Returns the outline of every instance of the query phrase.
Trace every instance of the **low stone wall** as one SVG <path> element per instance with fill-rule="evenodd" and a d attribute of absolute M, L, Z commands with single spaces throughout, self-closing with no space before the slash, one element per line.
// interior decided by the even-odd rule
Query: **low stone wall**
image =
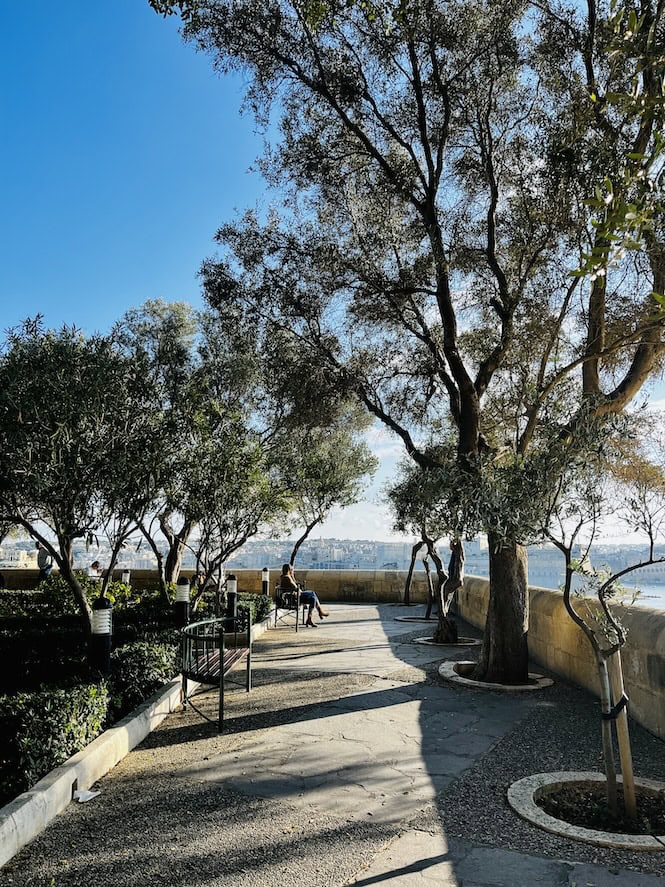
<path fill-rule="evenodd" d="M 297 581 L 304 587 L 315 591 L 322 602 L 329 601 L 399 603 L 403 601 L 406 576 L 406 571 L 366 570 L 331 571 L 325 570 L 311 570 L 296 568 Z M 238 579 L 238 587 L 240 591 L 261 592 L 261 571 L 251 570 L 239 570 L 235 572 Z M 427 598 L 426 579 L 421 570 L 420 574 L 415 574 L 411 588 L 411 602 L 424 603 Z M 279 581 L 280 569 L 270 569 L 270 590 L 271 596 Z"/>
<path fill-rule="evenodd" d="M 297 580 L 305 587 L 315 590 L 322 601 L 344 601 L 399 602 L 403 601 L 406 571 L 360 570 L 339 571 L 296 569 Z M 34 589 L 38 583 L 38 570 L 34 569 L 4 570 L 3 575 L 7 589 Z M 259 593 L 261 589 L 261 570 L 241 570 L 231 571 L 237 575 L 239 590 Z M 138 570 L 131 570 L 130 583 L 139 590 L 157 588 L 157 573 L 153 570 Z M 425 602 L 427 598 L 426 579 L 422 571 L 414 575 L 410 598 L 415 602 Z M 272 595 L 279 579 L 280 567 L 270 567 L 270 590 Z M 192 569 L 185 569 L 180 573 L 189 579 L 193 574 Z M 115 569 L 114 579 L 121 580 L 122 569 Z"/>
<path fill-rule="evenodd" d="M 665 739 L 665 612 L 641 607 L 627 607 L 622 609 L 621 620 L 627 631 L 627 640 L 622 652 L 622 661 L 626 691 L 630 699 L 630 712 L 632 717 L 654 734 Z M 595 662 L 591 648 L 584 634 L 571 619 L 565 609 L 562 594 L 558 591 L 530 586 L 529 648 L 532 659 L 550 670 L 598 695 L 599 689 Z M 457 611 L 462 618 L 480 628 L 484 627 L 489 595 L 489 581 L 479 577 L 466 577 L 457 602 Z"/>

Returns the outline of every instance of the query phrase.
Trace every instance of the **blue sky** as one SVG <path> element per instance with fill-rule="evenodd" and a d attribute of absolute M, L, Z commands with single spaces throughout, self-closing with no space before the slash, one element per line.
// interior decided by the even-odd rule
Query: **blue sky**
<path fill-rule="evenodd" d="M 201 304 L 197 272 L 202 260 L 214 251 L 213 235 L 223 221 L 263 200 L 263 183 L 258 173 L 248 171 L 264 144 L 250 116 L 240 117 L 242 80 L 214 74 L 209 59 L 181 41 L 177 18 L 163 19 L 150 10 L 147 0 L 27 0 L 4 6 L 0 43 L 0 106 L 3 134 L 0 144 L 0 330 L 40 313 L 49 327 L 72 323 L 87 332 L 107 330 L 127 309 L 155 297 Z M 398 445 L 377 428 L 371 444 L 382 460 L 382 470 L 365 503 L 331 516 L 319 535 L 346 538 L 392 538 L 378 487 L 393 468 Z"/>
<path fill-rule="evenodd" d="M 0 107 L 3 135 L 0 144 L 2 211 L 0 218 L 0 319 L 3 329 L 40 311 L 50 327 L 71 322 L 89 332 L 107 329 L 126 309 L 153 297 L 201 303 L 196 274 L 202 259 L 213 252 L 212 236 L 220 223 L 239 209 L 254 205 L 263 188 L 260 176 L 247 170 L 263 145 L 251 118 L 238 115 L 243 88 L 239 80 L 216 76 L 207 58 L 182 42 L 175 17 L 165 20 L 155 14 L 144 0 L 73 0 L 55 4 L 50 0 L 28 0 L 4 6 L 0 43 Z"/>

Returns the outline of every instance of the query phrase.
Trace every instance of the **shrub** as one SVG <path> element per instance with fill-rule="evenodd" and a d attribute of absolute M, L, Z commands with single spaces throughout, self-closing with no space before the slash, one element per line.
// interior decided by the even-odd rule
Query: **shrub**
<path fill-rule="evenodd" d="M 272 609 L 272 599 L 269 594 L 252 594 L 248 592 L 242 592 L 238 597 L 238 602 L 245 605 L 249 604 L 252 610 L 252 624 L 255 622 L 263 622 L 264 619 L 269 616 Z"/>
<path fill-rule="evenodd" d="M 113 652 L 111 658 L 111 679 L 112 709 L 115 718 L 122 717 L 147 698 L 156 690 L 175 676 L 179 669 L 179 651 L 176 645 L 138 641 L 121 646 Z"/>
<path fill-rule="evenodd" d="M 103 730 L 107 714 L 109 697 L 105 682 L 74 686 L 65 689 L 43 688 L 37 692 L 0 697 L 0 803 L 5 803 L 27 789 L 54 768 L 82 749 Z"/>
<path fill-rule="evenodd" d="M 43 593 L 35 590 L 2 590 L 0 593 L 0 617 L 22 617 L 36 615 L 41 615 L 47 607 L 47 602 Z"/>

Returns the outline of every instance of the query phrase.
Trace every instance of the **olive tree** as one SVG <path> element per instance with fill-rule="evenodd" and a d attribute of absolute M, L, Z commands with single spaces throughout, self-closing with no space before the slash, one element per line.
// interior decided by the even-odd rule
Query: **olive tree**
<path fill-rule="evenodd" d="M 162 300 L 148 300 L 145 304 L 129 311 L 115 324 L 113 334 L 129 359 L 140 361 L 146 368 L 146 382 L 151 388 L 150 414 L 156 427 L 150 454 L 149 474 L 160 479 L 159 491 L 150 510 L 139 508 L 133 513 L 136 522 L 156 557 L 161 590 L 166 595 L 167 584 L 176 583 L 185 546 L 194 527 L 194 522 L 187 513 L 187 492 L 181 484 L 182 473 L 196 456 L 190 432 L 193 409 L 193 376 L 196 364 L 195 346 L 198 329 L 197 317 L 190 305 L 181 302 L 167 303 Z M 166 543 L 166 556 L 162 549 L 162 538 Z"/>
<path fill-rule="evenodd" d="M 150 444 L 150 424 L 146 422 L 148 389 L 145 384 L 141 365 L 122 356 L 110 337 L 98 335 L 87 337 L 72 327 L 45 331 L 38 319 L 8 332 L 0 361 L 0 501 L 3 515 L 13 524 L 24 529 L 47 549 L 70 587 L 79 608 L 86 633 L 91 632 L 91 614 L 86 596 L 73 568 L 73 543 L 77 538 L 91 539 L 100 524 L 100 505 L 135 455 Z"/>
<path fill-rule="evenodd" d="M 358 431 L 366 424 L 356 411 L 346 412 L 336 426 L 294 429 L 281 436 L 275 455 L 285 489 L 289 491 L 291 524 L 303 527 L 303 531 L 295 540 L 289 562 L 294 565 L 299 550 L 314 528 L 325 520 L 334 507 L 345 508 L 360 501 L 364 483 L 376 470 L 377 461 Z"/>
<path fill-rule="evenodd" d="M 653 212 L 636 249 L 589 273 L 585 263 L 623 235 L 632 204 L 661 184 L 653 165 L 632 177 L 623 173 L 654 155 L 663 121 L 662 74 L 634 51 L 615 64 L 617 38 L 657 35 L 649 53 L 662 51 L 662 7 L 646 0 L 633 18 L 615 24 L 606 5 L 434 2 L 362 4 L 311 4 L 276 0 L 262 4 L 203 0 L 185 5 L 185 36 L 210 55 L 218 71 L 242 70 L 248 81 L 248 105 L 266 122 L 281 114 L 278 141 L 267 152 L 262 169 L 281 194 L 281 207 L 266 219 L 253 214 L 221 228 L 217 238 L 225 254 L 204 264 L 203 279 L 208 300 L 221 314 L 245 310 L 269 341 L 277 331 L 304 352 L 325 386 L 333 380 L 397 435 L 416 464 L 440 477 L 439 500 L 451 494 L 448 469 L 426 445 L 438 423 L 451 420 L 458 479 L 470 490 L 498 489 L 482 477 L 508 458 L 514 480 L 539 448 L 544 426 L 557 423 L 562 439 L 568 439 L 590 407 L 600 415 L 623 410 L 662 361 L 663 323 L 651 295 L 665 290 L 662 219 Z M 497 533 L 491 521 L 482 528 L 488 533 L 491 587 L 485 639 L 476 678 L 520 683 L 527 678 L 527 565 L 522 536 Z M 616 199 L 628 208 L 623 214 L 605 216 L 605 181 L 624 184 Z M 642 100 L 625 113 L 612 99 L 638 88 Z"/>
<path fill-rule="evenodd" d="M 606 453 L 608 447 L 600 447 L 594 459 L 571 459 L 561 474 L 559 487 L 550 501 L 550 520 L 543 533 L 563 554 L 565 565 L 563 600 L 568 614 L 584 635 L 591 647 L 597 671 L 602 717 L 602 744 L 605 767 L 608 807 L 615 816 L 618 811 L 616 768 L 613 747 L 613 726 L 617 736 L 621 763 L 624 805 L 627 818 L 635 819 L 637 814 L 635 788 L 621 660 L 621 652 L 628 636 L 620 616 L 626 593 L 621 583 L 639 568 L 665 561 L 665 557 L 657 552 L 656 544 L 663 541 L 665 530 L 665 474 L 661 467 L 633 450 L 626 459 L 625 447 L 615 446 L 613 457 Z M 618 517 L 628 532 L 638 532 L 647 542 L 647 555 L 615 572 L 602 567 L 592 567 L 593 547 L 604 519 L 610 513 Z"/>

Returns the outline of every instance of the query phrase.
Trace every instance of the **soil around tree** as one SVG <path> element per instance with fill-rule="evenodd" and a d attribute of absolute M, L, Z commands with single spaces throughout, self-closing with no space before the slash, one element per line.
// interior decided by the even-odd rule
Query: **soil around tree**
<path fill-rule="evenodd" d="M 665 791 L 657 792 L 641 788 L 636 788 L 637 806 L 637 820 L 632 820 L 625 816 L 622 788 L 618 788 L 618 801 L 619 813 L 616 817 L 609 811 L 604 785 L 600 783 L 594 785 L 569 783 L 550 792 L 546 792 L 534 798 L 537 805 L 546 813 L 554 818 L 579 827 L 618 834 L 665 836 Z"/>

